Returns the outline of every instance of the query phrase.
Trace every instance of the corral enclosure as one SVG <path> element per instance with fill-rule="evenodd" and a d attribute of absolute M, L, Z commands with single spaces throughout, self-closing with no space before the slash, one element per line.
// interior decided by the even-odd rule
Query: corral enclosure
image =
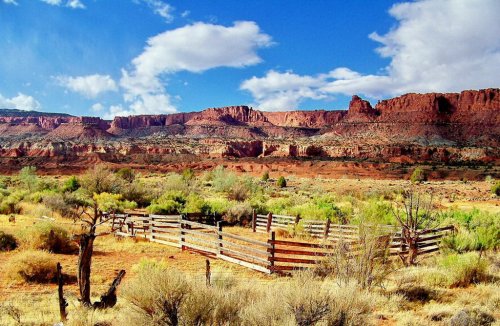
<path fill-rule="evenodd" d="M 192 215 L 201 220 L 201 214 L 136 216 L 125 214 L 108 216 L 111 228 L 118 236 L 146 238 L 150 241 L 197 252 L 266 273 L 285 272 L 307 269 L 327 258 L 335 255 L 341 248 L 351 255 L 359 255 L 366 247 L 366 235 L 375 236 L 380 251 L 386 250 L 389 256 L 399 256 L 403 259 L 408 253 L 407 245 L 397 227 L 386 225 L 343 225 L 333 224 L 328 220 L 306 220 L 301 222 L 299 217 L 269 214 L 260 215 L 253 212 L 252 231 L 244 236 L 231 233 L 230 226 L 225 233 L 221 222 L 211 225 L 188 220 Z M 455 228 L 451 225 L 433 229 L 421 230 L 417 247 L 419 256 L 438 251 L 441 238 L 448 232 L 453 232 Z M 309 241 L 276 237 L 284 231 L 295 230 L 300 226 L 302 230 L 302 235 L 308 237 Z M 268 239 L 264 241 L 254 233 L 268 233 Z"/>

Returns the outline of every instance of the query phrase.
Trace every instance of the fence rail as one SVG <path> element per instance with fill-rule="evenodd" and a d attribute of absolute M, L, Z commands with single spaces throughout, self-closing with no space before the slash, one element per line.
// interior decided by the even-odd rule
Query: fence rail
<path fill-rule="evenodd" d="M 116 235 L 134 237 L 143 237 L 151 241 L 187 250 L 191 250 L 265 273 L 280 273 L 310 268 L 328 257 L 336 254 L 340 247 L 354 257 L 362 252 L 364 243 L 361 235 L 368 226 L 340 225 L 318 220 L 302 221 L 295 217 L 269 214 L 265 215 L 253 214 L 252 227 L 254 232 L 266 232 L 261 229 L 268 230 L 269 237 L 267 241 L 261 241 L 252 238 L 223 231 L 221 222 L 217 222 L 215 226 L 185 219 L 185 216 L 177 215 L 124 216 L 116 215 L 109 222 Z M 381 227 L 381 233 L 385 234 L 378 237 L 381 241 L 379 247 L 386 249 L 390 255 L 403 257 L 409 253 L 401 232 L 392 227 Z M 437 251 L 441 240 L 446 233 L 454 229 L 453 225 L 441 228 L 423 231 L 419 234 L 417 245 L 419 255 L 430 253 Z M 309 234 L 314 241 L 299 241 L 287 239 L 276 239 L 276 230 L 296 227 L 299 223 Z"/>

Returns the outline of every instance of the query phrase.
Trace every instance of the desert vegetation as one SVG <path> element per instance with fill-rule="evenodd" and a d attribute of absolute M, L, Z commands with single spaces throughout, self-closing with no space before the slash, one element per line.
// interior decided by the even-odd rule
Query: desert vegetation
<path fill-rule="evenodd" d="M 68 302 L 68 325 L 120 324 L 125 323 L 164 325 L 409 325 L 494 325 L 500 317 L 499 277 L 500 213 L 498 198 L 491 189 L 496 181 L 442 183 L 420 180 L 416 184 L 406 181 L 313 180 L 284 176 L 272 171 L 266 171 L 256 177 L 237 174 L 221 166 L 202 173 L 189 170 L 166 174 L 142 174 L 130 169 L 113 170 L 104 166 L 97 166 L 85 174 L 72 176 L 38 176 L 35 167 L 24 168 L 16 175 L 0 176 L 0 324 L 52 325 L 60 320 L 56 292 L 56 262 L 62 263 L 65 292 Z M 334 224 L 373 225 L 390 225 L 402 230 L 410 244 L 416 229 L 453 225 L 456 231 L 443 238 L 440 252 L 425 257 L 415 256 L 407 260 L 379 255 L 379 233 L 363 233 L 364 255 L 352 258 L 339 246 L 335 254 L 308 271 L 294 273 L 292 278 L 267 275 L 213 259 L 209 285 L 206 280 L 203 257 L 166 246 L 137 239 L 122 239 L 113 235 L 103 213 L 113 216 L 131 210 L 154 214 L 175 214 L 200 213 L 218 217 L 234 234 L 251 235 L 251 213 L 299 216 L 303 220 L 328 220 Z M 91 307 L 108 288 L 118 271 L 123 269 L 128 272 L 118 290 L 118 301 L 112 308 L 96 309 Z M 282 236 L 309 241 L 299 226 Z M 415 194 L 424 194 L 420 197 L 410 197 L 409 188 Z"/>

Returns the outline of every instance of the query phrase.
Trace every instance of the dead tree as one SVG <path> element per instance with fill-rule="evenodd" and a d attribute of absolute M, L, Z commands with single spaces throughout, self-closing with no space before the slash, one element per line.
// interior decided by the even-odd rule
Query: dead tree
<path fill-rule="evenodd" d="M 406 250 L 400 254 L 400 257 L 406 266 L 415 265 L 418 254 L 418 243 L 420 235 L 421 234 L 429 229 L 436 220 L 437 216 L 433 208 L 432 199 L 432 193 L 429 197 L 412 190 L 403 191 L 403 200 L 402 204 L 393 205 L 392 210 L 394 216 L 402 228 L 401 231 L 401 238 Z"/>
<path fill-rule="evenodd" d="M 115 305 L 117 301 L 116 291 L 118 286 L 121 282 L 122 279 L 125 275 L 125 270 L 121 270 L 118 275 L 112 283 L 110 287 L 107 292 L 103 295 L 101 296 L 100 301 L 94 303 L 93 306 L 94 308 L 99 309 L 112 308 L 110 307 L 116 306 Z"/>
<path fill-rule="evenodd" d="M 59 306 L 61 321 L 64 322 L 67 320 L 67 316 L 66 307 L 69 305 L 64 297 L 63 288 L 63 281 L 62 268 L 60 263 L 58 261 L 57 266 L 57 272 L 58 292 L 58 296 Z"/>

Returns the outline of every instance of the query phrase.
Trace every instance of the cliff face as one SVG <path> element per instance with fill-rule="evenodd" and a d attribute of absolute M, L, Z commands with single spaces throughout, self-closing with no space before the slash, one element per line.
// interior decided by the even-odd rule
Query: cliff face
<path fill-rule="evenodd" d="M 220 108 L 212 108 L 199 112 L 121 117 L 116 117 L 110 123 L 99 118 L 49 115 L 38 114 L 16 116 L 14 112 L 0 115 L 0 165 L 4 159 L 38 158 L 43 162 L 65 162 L 84 157 L 112 162 L 142 162 L 146 165 L 189 156 L 189 160 L 211 158 L 289 158 L 304 157 L 314 159 L 367 160 L 380 163 L 389 162 L 410 163 L 427 162 L 460 164 L 465 163 L 500 164 L 500 88 L 456 93 L 407 94 L 396 98 L 381 101 L 374 106 L 357 96 L 353 96 L 348 110 L 332 111 L 319 110 L 315 111 L 264 112 L 244 106 L 235 106 Z"/>

